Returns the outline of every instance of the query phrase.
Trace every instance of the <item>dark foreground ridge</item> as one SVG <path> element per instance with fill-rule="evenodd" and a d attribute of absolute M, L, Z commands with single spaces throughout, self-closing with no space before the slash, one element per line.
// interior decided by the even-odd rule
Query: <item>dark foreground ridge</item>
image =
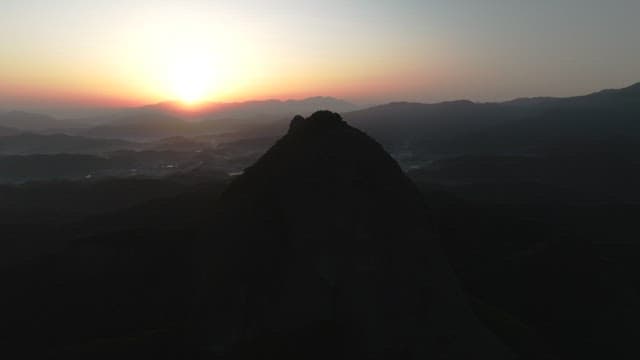
<path fill-rule="evenodd" d="M 346 124 L 338 114 L 320 110 L 307 119 L 297 115 L 291 123 L 289 132 L 228 188 L 222 196 L 209 230 L 201 237 L 196 253 L 200 267 L 197 312 L 193 315 L 197 326 L 195 347 L 229 358 L 248 359 L 433 359 L 510 358 L 510 353 L 495 336 L 476 319 L 439 246 L 431 225 L 425 222 L 427 209 L 418 190 L 381 146 L 362 132 Z"/>

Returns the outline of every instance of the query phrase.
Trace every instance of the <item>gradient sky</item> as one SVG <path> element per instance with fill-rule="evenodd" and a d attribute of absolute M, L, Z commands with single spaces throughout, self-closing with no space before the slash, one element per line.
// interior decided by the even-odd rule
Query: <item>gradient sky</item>
<path fill-rule="evenodd" d="M 137 105 L 190 96 L 220 101 L 273 98 L 299 98 L 318 95 L 336 96 L 362 104 L 398 100 L 431 102 L 463 98 L 481 101 L 501 100 L 525 96 L 570 96 L 607 88 L 624 87 L 640 80 L 640 0 L 403 0 L 305 1 L 295 0 L 267 1 L 39 0 L 1 0 L 0 5 L 0 109 L 56 109 Z"/>

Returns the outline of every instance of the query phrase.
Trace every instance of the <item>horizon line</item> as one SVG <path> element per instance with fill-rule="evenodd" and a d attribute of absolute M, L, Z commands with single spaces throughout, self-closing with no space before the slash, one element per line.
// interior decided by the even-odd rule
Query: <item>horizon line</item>
<path fill-rule="evenodd" d="M 547 96 L 543 95 L 512 97 L 500 100 L 484 101 L 479 101 L 468 98 L 454 98 L 449 100 L 435 101 L 431 102 L 427 100 L 423 101 L 395 100 L 388 100 L 380 102 L 368 102 L 368 103 L 353 101 L 346 98 L 328 95 L 319 95 L 300 97 L 290 97 L 286 98 L 270 97 L 240 100 L 221 101 L 209 100 L 200 102 L 196 104 L 188 104 L 176 99 L 170 99 L 146 103 L 140 103 L 136 105 L 122 106 L 106 105 L 108 106 L 94 105 L 83 106 L 63 105 L 55 105 L 48 109 L 39 109 L 29 110 L 30 106 L 24 107 L 0 108 L 0 114 L 4 114 L 16 112 L 44 115 L 55 118 L 72 119 L 81 119 L 88 116 L 62 116 L 51 114 L 57 111 L 77 112 L 86 111 L 99 111 L 103 112 L 118 111 L 139 109 L 168 104 L 181 106 L 185 112 L 189 112 L 189 108 L 194 108 L 193 112 L 197 112 L 199 108 L 215 105 L 239 105 L 248 103 L 273 102 L 301 102 L 316 99 L 324 99 L 340 101 L 358 108 L 359 109 L 353 111 L 393 104 L 410 104 L 433 105 L 460 102 L 469 102 L 475 104 L 499 104 L 522 100 L 547 99 L 565 99 L 574 98 L 592 95 L 603 92 L 629 89 L 640 85 L 640 81 L 636 81 L 626 86 L 614 88 L 604 88 L 580 94 L 565 96 Z"/>

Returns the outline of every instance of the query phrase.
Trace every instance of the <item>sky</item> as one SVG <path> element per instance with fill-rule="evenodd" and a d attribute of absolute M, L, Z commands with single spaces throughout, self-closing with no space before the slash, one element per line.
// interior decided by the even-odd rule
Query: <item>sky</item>
<path fill-rule="evenodd" d="M 572 96 L 608 88 L 624 87 L 640 81 L 640 0 L 394 0 L 255 1 L 55 0 L 1 0 L 0 5 L 0 110 L 23 109 L 62 110 L 132 106 L 176 99 L 190 105 L 205 101 L 237 101 L 273 98 L 288 99 L 322 95 L 342 98 L 362 105 L 401 100 L 431 102 L 459 99 L 495 101 L 532 96 Z"/>

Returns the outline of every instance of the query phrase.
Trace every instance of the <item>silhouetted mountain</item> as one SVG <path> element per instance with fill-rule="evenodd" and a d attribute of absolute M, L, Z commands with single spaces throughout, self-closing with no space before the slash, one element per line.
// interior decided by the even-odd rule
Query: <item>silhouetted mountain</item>
<path fill-rule="evenodd" d="M 631 146 L 614 143 L 592 144 L 576 143 L 571 145 L 567 144 L 560 149 L 535 156 L 499 155 L 468 155 L 439 159 L 421 169 L 412 171 L 412 176 L 427 179 L 434 183 L 460 186 L 474 184 L 507 184 L 524 187 L 533 185 L 554 187 L 582 195 L 583 199 L 628 202 L 640 202 L 640 191 L 637 186 L 640 179 L 640 165 L 637 160 L 640 149 L 639 145 Z M 493 196 L 497 200 L 499 195 L 486 193 L 486 200 Z"/>
<path fill-rule="evenodd" d="M 284 101 L 276 100 L 254 101 L 231 103 L 215 103 L 203 104 L 193 109 L 185 108 L 182 104 L 174 102 L 166 102 L 122 111 L 120 115 L 115 115 L 113 119 L 84 133 L 89 136 L 104 137 L 113 137 L 129 139 L 156 139 L 175 136 L 194 136 L 228 132 L 247 131 L 254 133 L 268 131 L 264 126 L 290 117 L 298 113 L 309 114 L 317 108 L 329 108 L 339 111 L 346 111 L 355 110 L 355 106 L 344 101 L 328 97 L 315 97 L 302 100 L 290 100 Z"/>
<path fill-rule="evenodd" d="M 21 171 L 28 177 L 81 177 L 93 169 L 126 169 L 149 167 L 160 172 L 164 178 L 35 183 L 0 187 L 2 230 L 0 281 L 4 284 L 1 350 L 44 353 L 29 358 L 138 359 L 152 356 L 160 359 L 199 358 L 223 351 L 228 359 L 286 358 L 500 358 L 504 350 L 494 333 L 523 359 L 572 358 L 638 358 L 638 254 L 640 205 L 634 201 L 638 145 L 626 143 L 561 142 L 533 155 L 476 154 L 441 158 L 410 174 L 425 198 L 379 144 L 332 113 L 322 111 L 309 118 L 295 117 L 287 134 L 228 188 L 228 178 L 217 170 L 218 161 L 253 161 L 255 154 L 272 144 L 273 137 L 205 136 L 191 139 L 173 138 L 147 145 L 157 151 L 119 151 L 104 158 L 82 155 L 0 157 L 0 176 Z M 437 108 L 473 115 L 476 104 L 455 101 Z M 634 96 L 615 92 L 598 95 L 606 97 Z M 166 174 L 164 166 L 180 165 Z"/>
<path fill-rule="evenodd" d="M 289 132 L 229 186 L 220 198 L 218 210 L 212 216 L 211 231 L 203 237 L 198 252 L 203 271 L 202 312 L 196 316 L 204 332 L 204 347 L 217 349 L 235 358 L 250 359 L 261 357 L 278 358 L 398 359 L 444 357 L 455 359 L 507 357 L 508 351 L 475 317 L 440 249 L 432 226 L 426 222 L 428 211 L 420 193 L 381 146 L 362 132 L 346 124 L 338 114 L 323 111 L 306 118 L 298 116 L 291 121 Z"/>
<path fill-rule="evenodd" d="M 0 137 L 0 154 L 5 155 L 42 154 L 72 153 L 77 154 L 98 154 L 121 149 L 133 149 L 141 147 L 141 145 L 121 140 L 113 139 L 97 139 L 60 134 L 50 135 L 43 135 L 31 133 L 22 133 L 18 135 Z"/>
<path fill-rule="evenodd" d="M 637 143 L 640 139 L 640 124 L 637 120 L 640 115 L 640 93 L 637 85 L 628 88 L 617 90 L 608 90 L 584 96 L 556 100 L 538 106 L 521 120 L 488 127 L 471 136 L 464 136 L 452 142 L 455 147 L 465 146 L 471 151 L 494 151 L 532 152 L 549 147 L 565 146 L 570 149 L 575 143 L 600 143 L 604 142 Z"/>
<path fill-rule="evenodd" d="M 511 153 L 534 152 L 549 146 L 555 146 L 565 143 L 610 141 L 615 139 L 631 142 L 640 140 L 640 123 L 636 120 L 640 113 L 640 83 L 627 88 L 616 90 L 607 90 L 588 95 L 568 98 L 546 98 L 520 99 L 503 103 L 476 104 L 466 101 L 435 104 L 393 103 L 347 114 L 346 118 L 352 123 L 365 130 L 381 142 L 395 150 L 405 149 L 421 153 L 442 154 L 452 154 L 487 152 L 494 153 Z"/>
<path fill-rule="evenodd" d="M 639 310 L 637 220 L 639 215 L 638 118 L 640 84 L 625 89 L 607 90 L 581 97 L 520 99 L 500 104 L 475 104 L 464 100 L 439 104 L 393 103 L 346 115 L 366 129 L 401 159 L 404 151 L 423 160 L 409 175 L 423 195 L 379 144 L 329 111 L 293 119 L 286 135 L 240 176 L 238 171 L 269 147 L 286 123 L 252 120 L 243 132 L 219 132 L 221 121 L 186 122 L 178 116 L 141 111 L 101 129 L 151 139 L 168 135 L 173 137 L 146 144 L 143 151 L 122 150 L 99 156 L 63 155 L 0 156 L 0 181 L 61 178 L 84 180 L 0 186 L 2 235 L 3 331 L 0 348 L 42 352 L 54 359 L 74 354 L 84 358 L 141 358 L 140 353 L 158 358 L 190 358 L 193 352 L 239 359 L 272 358 L 499 358 L 507 353 L 502 342 L 523 358 L 637 358 Z M 76 137 L 25 134 L 7 137 L 13 151 L 82 151 L 131 145 L 127 142 Z M 96 175 L 130 177 L 95 181 Z M 227 188 L 229 171 L 235 181 Z M 138 172 L 154 178 L 139 178 Z"/>
<path fill-rule="evenodd" d="M 57 119 L 53 117 L 45 115 L 20 111 L 10 111 L 12 112 L 0 113 L 0 126 L 4 126 L 29 131 L 39 131 L 53 129 L 80 127 L 83 124 L 73 121 Z"/>
<path fill-rule="evenodd" d="M 490 126 L 504 123 L 524 116 L 520 109 L 508 108 L 498 104 L 476 104 L 469 101 L 456 101 L 436 104 L 404 103 L 392 103 L 346 114 L 345 118 L 351 123 L 364 130 L 379 141 L 393 149 L 422 144 L 428 144 L 434 151 L 449 150 L 440 148 L 450 139 L 472 133 Z"/>
<path fill-rule="evenodd" d="M 240 102 L 218 103 L 209 103 L 200 105 L 194 109 L 187 109 L 181 104 L 174 102 L 165 102 L 130 110 L 133 111 L 168 114 L 176 116 L 207 120 L 234 119 L 264 119 L 268 119 L 286 117 L 290 117 L 298 113 L 305 114 L 310 114 L 314 111 L 320 108 L 329 108 L 341 112 L 356 110 L 356 106 L 343 100 L 330 97 L 312 97 L 307 99 L 297 100 L 259 100 Z"/>

